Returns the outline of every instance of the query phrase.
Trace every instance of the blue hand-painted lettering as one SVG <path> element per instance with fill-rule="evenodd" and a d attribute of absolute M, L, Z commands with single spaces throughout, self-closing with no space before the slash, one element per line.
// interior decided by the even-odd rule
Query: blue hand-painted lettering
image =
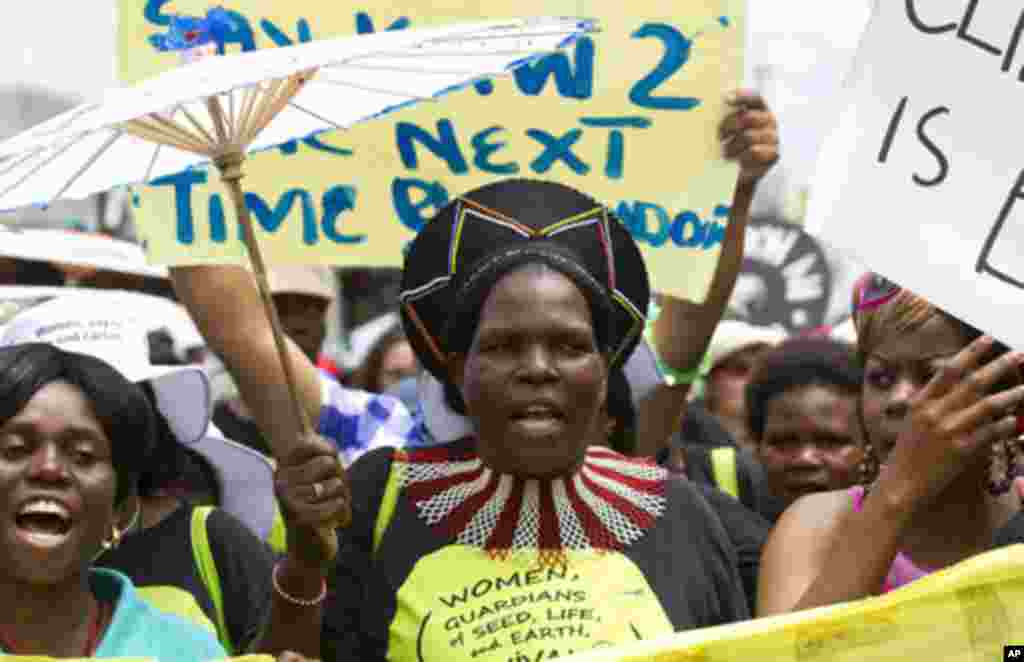
<path fill-rule="evenodd" d="M 349 157 L 355 153 L 350 149 L 337 147 L 325 142 L 318 136 L 311 136 L 300 140 L 294 140 L 288 141 L 277 146 L 283 155 L 288 156 L 293 155 L 297 153 L 300 142 L 310 148 L 333 155 Z"/>
<path fill-rule="evenodd" d="M 411 178 L 395 178 L 392 183 L 392 194 L 393 206 L 397 216 L 402 225 L 417 233 L 427 221 L 449 202 L 448 190 L 439 182 L 427 182 L 421 179 Z M 414 192 L 419 194 L 419 199 L 414 202 L 413 197 Z"/>
<path fill-rule="evenodd" d="M 356 235 L 350 235 L 342 234 L 338 229 L 337 219 L 344 213 L 354 211 L 356 204 L 356 189 L 350 186 L 339 185 L 333 187 L 324 193 L 322 197 L 323 215 L 321 228 L 325 236 L 332 241 L 339 244 L 353 244 L 364 243 L 367 239 L 366 234 Z"/>
<path fill-rule="evenodd" d="M 526 64 L 516 69 L 513 74 L 519 89 L 524 95 L 535 96 L 542 92 L 549 78 L 554 77 L 556 88 L 561 97 L 577 99 L 590 99 L 593 93 L 595 48 L 593 40 L 588 37 L 581 37 L 575 44 L 573 65 L 570 65 L 568 57 L 565 53 L 556 53 L 542 57 L 535 62 Z"/>
<path fill-rule="evenodd" d="M 225 37 L 225 46 L 229 44 L 239 44 L 243 51 L 255 50 L 255 36 L 249 21 L 244 15 L 232 10 L 226 10 L 235 29 L 229 31 Z M 171 0 L 147 0 L 143 13 L 145 19 L 152 24 L 161 27 L 170 25 L 172 14 L 163 13 L 166 4 L 170 4 Z M 155 46 L 152 36 L 148 41 Z M 218 48 L 222 53 L 226 49 Z"/>
<path fill-rule="evenodd" d="M 435 155 L 444 160 L 453 174 L 464 174 L 468 172 L 468 165 L 459 146 L 452 121 L 448 119 L 442 119 L 437 122 L 438 137 L 435 137 L 427 131 L 414 124 L 406 122 L 399 122 L 396 126 L 396 136 L 397 146 L 404 166 L 408 169 L 415 170 L 419 168 L 419 162 L 415 144 L 419 142 Z"/>
<path fill-rule="evenodd" d="M 323 216 L 319 223 L 312 193 L 303 189 L 290 189 L 272 206 L 255 193 L 245 193 L 246 205 L 262 229 L 269 234 L 280 230 L 286 218 L 299 201 L 301 207 L 303 243 L 309 246 L 318 244 L 321 234 L 334 244 L 352 244 L 363 243 L 367 239 L 365 235 L 345 235 L 339 229 L 339 220 L 342 215 L 355 209 L 356 190 L 349 186 L 337 185 L 326 191 L 322 196 Z M 193 194 L 195 185 L 208 182 L 208 173 L 198 170 L 186 170 L 180 173 L 153 180 L 152 185 L 156 187 L 170 186 L 174 189 L 176 217 L 175 238 L 180 245 L 193 245 L 196 239 L 196 225 L 193 208 Z M 219 194 L 212 194 L 208 199 L 209 239 L 216 243 L 225 243 L 229 240 L 228 224 L 225 218 L 224 203 Z M 236 236 L 242 237 L 240 227 Z"/>
<path fill-rule="evenodd" d="M 638 39 L 654 37 L 662 42 L 664 53 L 658 64 L 646 75 L 634 84 L 629 93 L 629 100 L 640 107 L 665 110 L 691 110 L 700 105 L 700 100 L 694 97 L 662 96 L 653 96 L 654 91 L 687 63 L 691 55 L 692 41 L 688 39 L 675 27 L 662 23 L 646 23 L 630 35 Z"/>
<path fill-rule="evenodd" d="M 357 12 L 355 19 L 356 21 L 356 30 L 357 34 L 371 34 L 376 32 L 373 20 L 366 12 Z M 392 31 L 407 29 L 411 23 L 409 17 L 399 17 L 388 26 L 384 31 Z"/>
<path fill-rule="evenodd" d="M 585 127 L 601 127 L 610 129 L 608 146 L 606 156 L 605 175 L 610 179 L 619 179 L 623 178 L 624 164 L 625 140 L 621 128 L 649 128 L 652 123 L 650 119 L 641 117 L 582 117 L 579 122 Z"/>
<path fill-rule="evenodd" d="M 469 171 L 467 156 L 460 143 L 453 121 L 449 118 L 437 121 L 436 135 L 412 123 L 404 122 L 396 124 L 396 145 L 404 167 L 410 170 L 420 170 L 421 158 L 418 148 L 422 147 L 445 163 L 452 174 L 461 175 Z M 583 129 L 573 128 L 558 136 L 542 129 L 529 129 L 524 134 L 540 145 L 538 155 L 527 166 L 536 173 L 544 174 L 559 162 L 563 163 L 574 173 L 584 175 L 590 172 L 591 167 L 584 158 L 574 151 L 584 134 Z M 625 137 L 623 128 L 649 128 L 653 124 L 649 118 L 633 116 L 622 117 L 582 117 L 579 123 L 585 127 L 609 129 L 604 170 L 608 179 L 620 179 L 624 176 L 625 154 Z M 506 141 L 496 139 L 497 135 L 507 129 L 500 126 L 492 126 L 471 135 L 472 164 L 481 171 L 489 174 L 508 175 L 520 172 L 524 166 L 515 162 L 499 162 L 494 155 L 509 146 Z"/>
<path fill-rule="evenodd" d="M 192 197 L 192 189 L 194 185 L 206 183 L 208 178 L 205 172 L 197 170 L 186 170 L 175 174 L 155 179 L 150 184 L 156 187 L 165 186 L 172 186 L 174 190 L 176 215 L 176 237 L 179 244 L 191 245 L 195 240 L 195 230 L 193 220 Z"/>
<path fill-rule="evenodd" d="M 260 22 L 261 27 L 267 35 L 277 46 L 281 47 L 294 45 L 295 41 L 290 38 L 279 28 L 272 22 L 263 18 Z M 313 40 L 312 33 L 308 20 L 304 18 L 299 18 L 296 25 L 297 37 L 299 43 L 307 43 Z"/>
<path fill-rule="evenodd" d="M 702 221 L 698 214 L 690 210 L 683 211 L 672 218 L 668 211 L 659 205 L 647 202 L 632 202 L 622 201 L 616 208 L 616 213 L 636 241 L 647 244 L 656 248 L 669 245 L 680 247 L 708 250 L 724 242 L 725 225 L 718 221 L 728 217 L 729 207 L 722 205 L 717 206 L 712 215 L 713 221 Z"/>
<path fill-rule="evenodd" d="M 574 154 L 572 147 L 582 135 L 582 129 L 573 129 L 566 132 L 560 138 L 541 129 L 529 129 L 526 134 L 544 146 L 543 152 L 530 164 L 531 169 L 540 174 L 546 173 L 556 161 L 563 161 L 575 174 L 586 175 L 590 170 L 590 166 L 582 161 Z"/>
<path fill-rule="evenodd" d="M 502 149 L 508 144 L 504 141 L 494 142 L 488 142 L 491 136 L 505 130 L 502 126 L 493 126 L 474 135 L 471 142 L 475 152 L 474 165 L 482 171 L 492 174 L 505 175 L 519 173 L 519 166 L 516 162 L 495 163 L 491 162 L 490 158 L 492 154 Z"/>

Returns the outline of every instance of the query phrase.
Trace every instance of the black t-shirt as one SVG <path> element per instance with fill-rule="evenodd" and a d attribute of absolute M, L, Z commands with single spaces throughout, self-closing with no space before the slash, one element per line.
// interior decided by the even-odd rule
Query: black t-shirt
<path fill-rule="evenodd" d="M 1024 509 L 1015 514 L 1001 529 L 997 531 L 994 537 L 994 547 L 1001 547 L 1024 543 Z"/>
<path fill-rule="evenodd" d="M 687 404 L 678 432 L 673 436 L 673 443 L 677 445 L 682 444 L 709 447 L 727 446 L 736 447 L 737 445 L 730 433 L 704 406 L 702 400 L 695 400 Z"/>
<path fill-rule="evenodd" d="M 271 575 L 274 559 L 269 547 L 233 516 L 219 509 L 213 509 L 206 521 L 209 544 L 219 577 L 225 622 L 236 651 L 244 651 L 257 636 L 270 607 L 271 595 Z M 117 570 L 127 575 L 139 587 L 166 586 L 178 588 L 192 595 L 211 623 L 217 624 L 215 608 L 195 562 L 191 542 L 191 520 L 194 506 L 184 504 L 154 527 L 127 536 L 118 547 L 105 553 L 94 564 Z"/>
<path fill-rule="evenodd" d="M 697 488 L 718 516 L 726 532 L 736 551 L 739 571 L 744 587 L 751 613 L 755 612 L 760 560 L 762 550 L 773 525 L 759 514 L 751 510 L 729 495 L 709 485 L 696 484 Z"/>
<path fill-rule="evenodd" d="M 390 521 L 374 550 L 374 530 L 395 451 L 380 448 L 361 457 L 349 471 L 353 498 L 353 525 L 341 534 L 335 584 L 324 611 L 324 660 L 404 660 L 427 659 L 502 661 L 518 655 L 560 657 L 594 646 L 615 644 L 746 619 L 750 614 L 734 547 L 720 520 L 694 486 L 680 477 L 667 480 L 665 509 L 652 528 L 624 550 L 587 557 L 570 557 L 565 569 L 525 570 L 514 562 L 491 558 L 479 548 L 453 544 L 454 540 L 424 522 L 404 490 L 398 493 Z M 448 446 L 458 449 L 463 441 Z"/>
<path fill-rule="evenodd" d="M 747 509 L 755 513 L 772 525 L 776 523 L 788 504 L 782 499 L 773 495 L 769 490 L 764 469 L 754 453 L 746 448 L 729 447 L 735 454 L 736 479 L 739 493 L 737 498 Z M 696 483 L 721 489 L 714 472 L 712 457 L 713 448 L 701 446 L 684 445 L 687 477 Z M 667 449 L 658 456 L 659 463 L 664 464 L 668 457 Z"/>

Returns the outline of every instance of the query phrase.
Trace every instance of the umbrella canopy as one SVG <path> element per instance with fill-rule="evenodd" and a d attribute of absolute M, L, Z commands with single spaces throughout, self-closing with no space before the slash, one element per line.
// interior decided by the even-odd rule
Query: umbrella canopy
<path fill-rule="evenodd" d="M 245 154 L 330 129 L 342 129 L 421 100 L 435 99 L 483 77 L 497 76 L 566 45 L 594 29 L 593 22 L 562 18 L 538 18 L 486 23 L 427 30 L 386 32 L 220 57 L 202 57 L 131 88 L 111 91 L 101 103 L 86 103 L 0 144 L 0 210 L 62 198 L 76 198 L 124 184 L 144 182 L 208 161 L 217 166 L 234 204 L 279 355 L 301 438 L 314 429 L 298 397 L 295 376 L 267 279 L 267 273 L 240 182 Z M 325 545 L 334 538 L 334 525 L 320 530 Z M 337 525 L 348 526 L 351 512 L 342 515 Z M 281 446 L 274 454 L 285 455 L 289 448 Z"/>
<path fill-rule="evenodd" d="M 561 18 L 536 18 L 418 30 L 405 30 L 325 40 L 255 52 L 205 58 L 172 69 L 136 86 L 109 91 L 101 102 L 82 104 L 0 144 L 0 210 L 62 198 L 79 198 L 120 185 L 146 182 L 220 157 L 273 147 L 283 142 L 327 130 L 342 129 L 421 100 L 431 100 L 483 78 L 504 74 L 523 64 L 565 46 L 595 28 L 591 21 Z"/>

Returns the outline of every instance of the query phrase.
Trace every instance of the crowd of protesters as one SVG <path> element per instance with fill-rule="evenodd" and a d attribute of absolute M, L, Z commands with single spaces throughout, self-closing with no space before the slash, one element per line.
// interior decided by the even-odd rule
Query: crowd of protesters
<path fill-rule="evenodd" d="M 739 92 L 721 126 L 724 154 L 740 166 L 721 258 L 702 304 L 660 295 L 629 232 L 601 202 L 565 185 L 514 178 L 465 192 L 438 212 L 409 246 L 394 311 L 367 326 L 354 369 L 344 371 L 321 355 L 335 289 L 321 269 L 276 269 L 270 282 L 294 371 L 298 417 L 264 308 L 249 271 L 233 266 L 176 266 L 158 289 L 199 332 L 188 340 L 134 305 L 142 295 L 111 274 L 105 289 L 51 288 L 6 315 L 0 333 L 0 499 L 7 516 L 0 572 L 0 647 L 6 654 L 205 660 L 251 652 L 323 660 L 535 659 L 877 595 L 1020 537 L 1021 496 L 1015 487 L 1024 356 L 882 277 L 867 273 L 850 294 L 854 337 L 794 337 L 723 318 L 743 259 L 744 236 L 758 182 L 779 158 L 776 119 L 757 94 Z M 57 267 L 3 260 L 6 284 L 64 286 Z M 587 627 L 512 629 L 575 603 Z M 552 590 L 500 595 L 496 588 L 551 583 Z"/>

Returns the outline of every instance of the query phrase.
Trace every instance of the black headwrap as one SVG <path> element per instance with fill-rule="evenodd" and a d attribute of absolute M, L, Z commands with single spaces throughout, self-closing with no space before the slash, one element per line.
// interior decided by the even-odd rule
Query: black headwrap
<path fill-rule="evenodd" d="M 399 299 L 402 304 L 402 318 L 407 336 L 422 365 L 442 383 L 450 386 L 449 355 L 467 352 L 478 325 L 480 312 L 488 294 L 503 275 L 529 264 L 542 264 L 565 275 L 579 287 L 589 304 L 598 346 L 605 352 L 612 367 L 620 365 L 631 354 L 642 333 L 650 294 L 647 272 L 640 251 L 621 222 L 606 208 L 573 188 L 551 182 L 515 179 L 482 186 L 451 202 L 424 226 L 407 251 Z"/>

